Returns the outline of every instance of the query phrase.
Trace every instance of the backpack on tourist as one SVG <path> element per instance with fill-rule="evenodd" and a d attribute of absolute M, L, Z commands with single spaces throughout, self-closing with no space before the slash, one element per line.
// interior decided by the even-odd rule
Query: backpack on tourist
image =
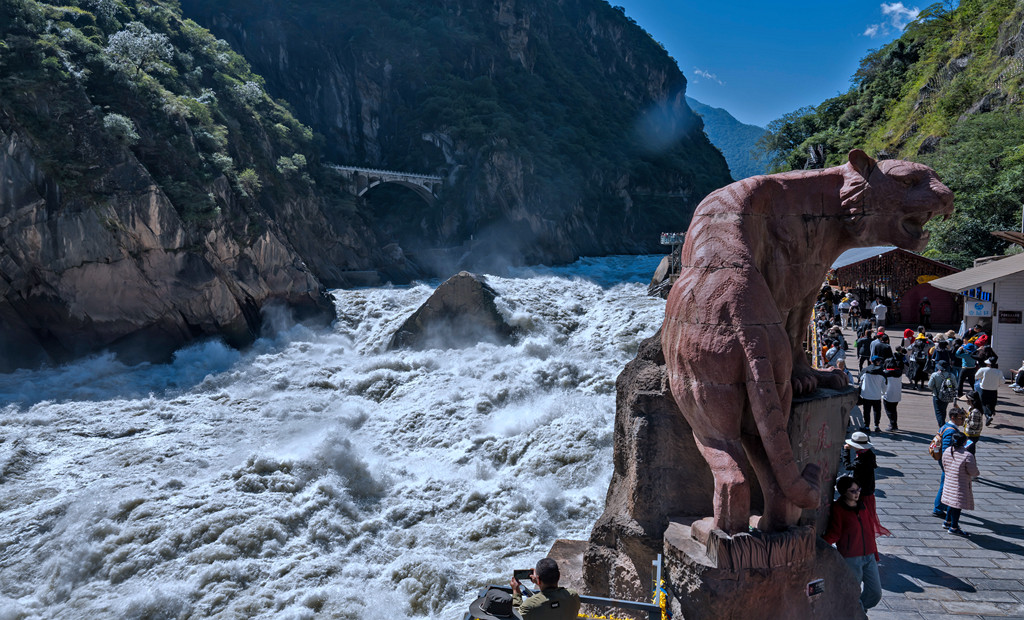
<path fill-rule="evenodd" d="M 982 432 L 984 421 L 984 410 L 972 407 L 966 417 L 963 429 L 965 434 L 970 438 L 976 438 L 980 436 Z"/>
<path fill-rule="evenodd" d="M 942 456 L 942 442 L 943 436 L 940 428 L 940 432 L 936 433 L 932 439 L 928 447 L 928 451 L 934 460 L 940 461 Z"/>
<path fill-rule="evenodd" d="M 957 391 L 956 387 L 953 383 L 952 376 L 948 376 L 943 379 L 938 391 L 937 398 L 940 401 L 946 403 L 952 402 L 956 399 Z"/>

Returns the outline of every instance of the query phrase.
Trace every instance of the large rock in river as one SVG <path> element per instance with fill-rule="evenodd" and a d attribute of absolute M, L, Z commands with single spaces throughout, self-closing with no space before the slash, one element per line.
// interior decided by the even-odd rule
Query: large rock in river
<path fill-rule="evenodd" d="M 439 286 L 426 302 L 410 316 L 393 336 L 389 344 L 389 349 L 406 347 L 419 349 L 434 348 L 455 348 L 471 346 L 482 341 L 505 343 L 510 341 L 513 331 L 498 310 L 495 301 L 497 295 L 484 279 L 468 272 L 463 271 L 450 278 Z"/>

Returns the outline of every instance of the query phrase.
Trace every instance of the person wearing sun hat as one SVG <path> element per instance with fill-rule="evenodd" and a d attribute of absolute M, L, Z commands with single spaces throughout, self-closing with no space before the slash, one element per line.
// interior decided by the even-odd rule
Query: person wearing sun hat
<path fill-rule="evenodd" d="M 475 600 L 470 606 L 470 614 L 473 619 L 480 620 L 505 620 L 510 619 L 521 620 L 521 616 L 514 611 L 512 595 L 500 589 L 490 588 L 483 596 Z"/>
<path fill-rule="evenodd" d="M 957 405 L 963 405 L 967 412 L 961 430 L 968 439 L 970 444 L 964 447 L 973 454 L 976 453 L 976 447 L 977 443 L 980 439 L 984 425 L 984 407 L 980 393 L 975 391 L 968 392 L 962 397 L 957 397 Z"/>
<path fill-rule="evenodd" d="M 928 342 L 927 337 L 920 333 L 916 336 L 913 344 L 908 352 L 910 362 L 908 365 L 908 377 L 912 386 L 916 389 L 923 389 L 925 384 L 930 377 L 927 370 L 928 360 Z"/>
<path fill-rule="evenodd" d="M 862 432 L 854 432 L 845 443 L 844 448 L 853 454 L 851 471 L 853 477 L 862 490 L 861 500 L 870 514 L 870 518 L 877 536 L 891 536 L 891 532 L 881 525 L 877 515 L 875 496 L 876 483 L 875 478 L 875 471 L 878 467 L 876 456 L 867 434 Z"/>

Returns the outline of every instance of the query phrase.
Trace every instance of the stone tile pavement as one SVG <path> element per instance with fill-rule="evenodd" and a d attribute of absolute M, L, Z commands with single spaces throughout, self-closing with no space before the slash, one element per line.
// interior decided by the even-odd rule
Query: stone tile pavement
<path fill-rule="evenodd" d="M 904 379 L 903 399 L 898 407 L 900 433 L 871 433 L 878 459 L 877 500 L 879 519 L 895 536 L 878 539 L 883 596 L 880 604 L 868 613 L 871 619 L 1000 618 L 1024 618 L 1024 394 L 1016 394 L 1007 386 L 1000 390 L 1000 399 L 993 425 L 986 428 L 976 450 L 981 476 L 973 485 L 976 510 L 963 512 L 960 526 L 972 535 L 968 540 L 948 534 L 941 526 L 943 520 L 930 515 L 940 475 L 938 464 L 927 454 L 927 446 L 937 429 L 929 392 L 912 391 Z M 898 342 L 903 330 L 888 329 L 891 340 Z M 856 376 L 856 357 L 847 357 Z M 1015 368 L 1020 360 L 1006 361 Z"/>

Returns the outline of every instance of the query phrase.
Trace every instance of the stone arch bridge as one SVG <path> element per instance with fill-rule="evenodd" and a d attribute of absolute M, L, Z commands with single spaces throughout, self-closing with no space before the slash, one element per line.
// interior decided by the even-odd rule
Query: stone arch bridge
<path fill-rule="evenodd" d="M 443 184 L 443 177 L 439 176 L 347 166 L 330 165 L 330 167 L 351 183 L 353 189 L 357 196 L 362 196 L 371 189 L 383 183 L 391 183 L 411 189 L 429 205 L 433 205 L 436 201 L 438 192 Z"/>

